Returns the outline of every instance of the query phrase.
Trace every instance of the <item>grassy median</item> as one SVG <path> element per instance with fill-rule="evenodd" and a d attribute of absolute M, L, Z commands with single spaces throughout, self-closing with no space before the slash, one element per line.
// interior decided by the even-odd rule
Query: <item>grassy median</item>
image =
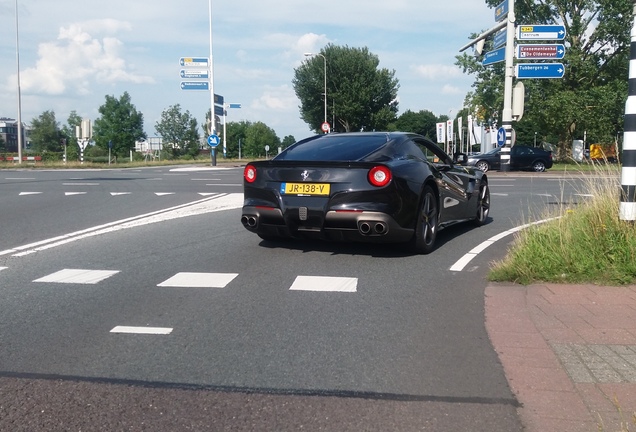
<path fill-rule="evenodd" d="M 634 222 L 619 220 L 619 209 L 621 189 L 620 166 L 613 164 L 597 164 L 592 173 L 587 173 L 581 194 L 590 194 L 590 198 L 583 199 L 576 205 L 564 205 L 546 212 L 540 219 L 555 218 L 547 222 L 519 231 L 507 255 L 503 260 L 493 263 L 489 276 L 490 281 L 504 281 L 526 284 L 538 282 L 565 283 L 590 283 L 602 285 L 623 285 L 636 283 L 636 227 Z"/>

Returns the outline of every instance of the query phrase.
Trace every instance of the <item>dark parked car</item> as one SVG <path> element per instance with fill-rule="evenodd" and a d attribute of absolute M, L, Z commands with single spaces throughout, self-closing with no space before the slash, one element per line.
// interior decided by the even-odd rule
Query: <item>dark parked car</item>
<path fill-rule="evenodd" d="M 531 170 L 537 172 L 542 172 L 552 167 L 553 161 L 551 152 L 539 148 L 520 145 L 516 145 L 510 148 L 510 170 Z M 472 166 L 484 172 L 491 170 L 496 170 L 500 169 L 500 154 L 501 148 L 497 147 L 485 153 L 469 155 L 467 165 Z"/>
<path fill-rule="evenodd" d="M 438 230 L 457 222 L 472 221 L 478 225 L 486 223 L 490 208 L 490 194 L 486 175 L 481 171 L 466 167 L 453 160 L 433 142 L 420 135 L 398 132 L 358 132 L 318 135 L 295 143 L 271 160 L 253 162 L 246 165 L 244 172 L 244 203 L 241 220 L 245 228 L 266 240 L 286 238 L 312 238 L 345 241 L 409 243 L 416 252 L 428 253 L 433 250 Z"/>

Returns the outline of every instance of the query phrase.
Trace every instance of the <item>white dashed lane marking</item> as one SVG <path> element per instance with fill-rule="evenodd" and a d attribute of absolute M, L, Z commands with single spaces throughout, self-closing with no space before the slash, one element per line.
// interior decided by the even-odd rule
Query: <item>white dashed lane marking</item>
<path fill-rule="evenodd" d="M 163 282 L 157 285 L 160 287 L 184 287 L 197 288 L 225 288 L 232 280 L 238 276 L 238 273 L 203 273 L 181 272 Z"/>
<path fill-rule="evenodd" d="M 297 276 L 294 282 L 290 288 L 290 290 L 310 291 L 333 292 L 357 292 L 357 278 L 339 277 L 311 276 Z"/>
<path fill-rule="evenodd" d="M 120 272 L 119 271 L 101 270 L 73 269 L 64 269 L 33 281 L 34 282 L 62 283 L 77 284 L 96 284 Z"/>
<path fill-rule="evenodd" d="M 156 327 L 145 327 L 123 326 L 116 326 L 109 332 L 114 333 L 137 334 L 167 335 L 170 334 L 174 328 Z"/>

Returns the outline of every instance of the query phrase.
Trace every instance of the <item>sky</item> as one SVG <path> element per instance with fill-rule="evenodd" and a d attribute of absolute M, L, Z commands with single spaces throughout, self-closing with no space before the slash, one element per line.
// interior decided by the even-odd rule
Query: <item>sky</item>
<path fill-rule="evenodd" d="M 228 109 L 227 121 L 261 121 L 274 130 L 280 139 L 290 135 L 299 140 L 314 133 L 300 117 L 299 102 L 293 88 L 294 69 L 308 59 L 303 53 L 317 53 L 329 43 L 352 48 L 366 48 L 379 59 L 379 67 L 394 71 L 400 86 L 398 92 L 399 112 L 427 110 L 452 117 L 460 110 L 474 80 L 454 65 L 460 48 L 469 43 L 471 34 L 488 30 L 495 25 L 494 10 L 487 7 L 483 0 L 338 0 L 307 1 L 303 0 L 179 0 L 18 0 L 16 32 L 16 0 L 0 0 L 0 117 L 18 118 L 18 68 L 20 73 L 21 118 L 27 124 L 45 111 L 53 111 L 60 126 L 65 125 L 72 110 L 85 119 L 95 120 L 108 95 L 118 99 L 128 91 L 132 104 L 144 115 L 144 128 L 149 137 L 156 136 L 155 126 L 163 111 L 178 104 L 202 124 L 210 107 L 210 91 L 181 90 L 180 57 L 210 57 L 210 21 L 212 25 L 212 71 L 214 93 L 223 96 L 225 103 L 241 104 L 241 108 Z"/>

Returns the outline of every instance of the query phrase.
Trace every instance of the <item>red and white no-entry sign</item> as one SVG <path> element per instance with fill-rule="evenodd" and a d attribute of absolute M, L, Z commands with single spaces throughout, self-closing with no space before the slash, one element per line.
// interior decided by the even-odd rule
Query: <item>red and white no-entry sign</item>
<path fill-rule="evenodd" d="M 329 132 L 330 128 L 330 124 L 327 122 L 323 122 L 321 126 L 322 131 L 326 133 Z"/>

